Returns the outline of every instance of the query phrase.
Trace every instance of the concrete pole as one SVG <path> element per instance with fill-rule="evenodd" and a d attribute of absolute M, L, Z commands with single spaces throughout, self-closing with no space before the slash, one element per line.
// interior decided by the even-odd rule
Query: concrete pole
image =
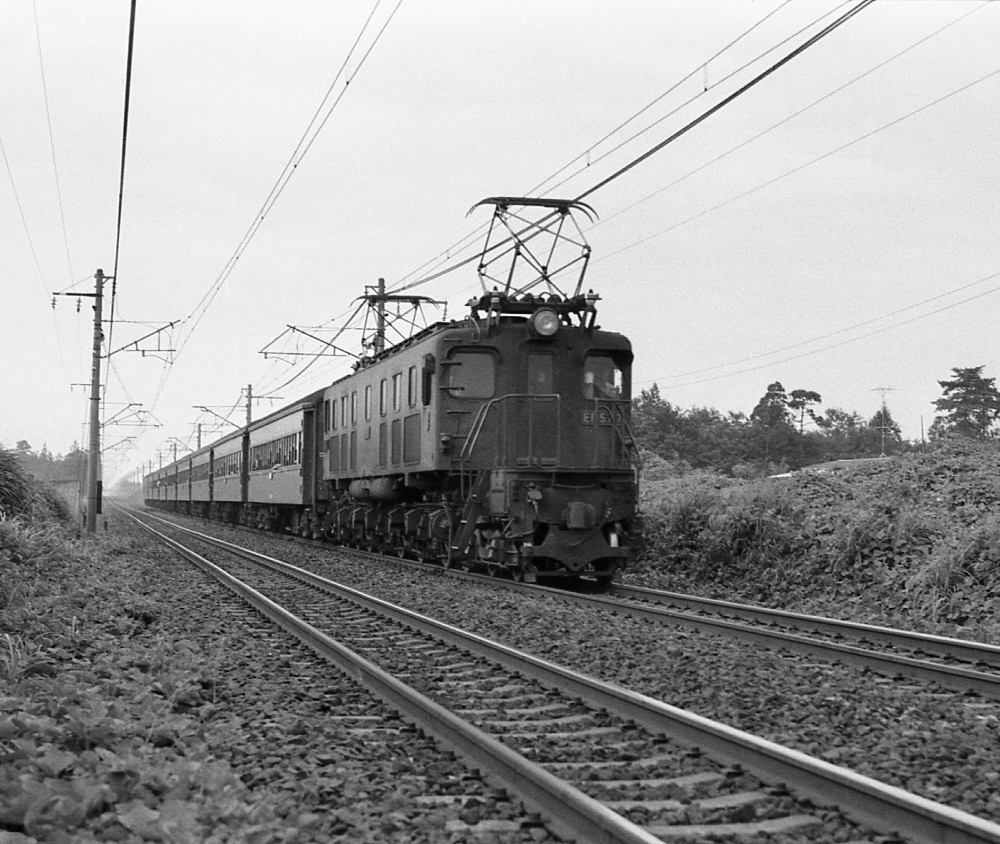
<path fill-rule="evenodd" d="M 86 532 L 92 534 L 96 532 L 99 491 L 100 455 L 101 444 L 100 429 L 100 383 L 101 347 L 103 338 L 102 325 L 102 305 L 104 277 L 103 270 L 99 268 L 95 275 L 96 286 L 94 297 L 94 326 L 90 418 L 88 465 L 87 511 Z"/>

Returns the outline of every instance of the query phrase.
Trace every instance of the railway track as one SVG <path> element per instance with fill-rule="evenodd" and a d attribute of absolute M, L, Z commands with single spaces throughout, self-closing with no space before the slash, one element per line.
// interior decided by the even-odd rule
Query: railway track
<path fill-rule="evenodd" d="M 845 816 L 874 830 L 922 842 L 1000 842 L 999 826 L 621 688 L 591 678 L 370 597 L 284 563 L 172 524 L 172 528 L 232 559 L 240 580 L 187 549 L 182 552 L 278 623 L 387 700 L 407 718 L 455 750 L 542 814 L 558 834 L 580 840 L 650 842 L 691 834 L 745 835 L 789 832 L 831 823 L 829 810 L 815 810 L 814 805 L 836 805 Z M 184 546 L 145 525 L 174 548 Z M 867 836 L 852 830 L 847 839 Z"/>
<path fill-rule="evenodd" d="M 449 576 L 502 584 L 505 588 L 527 592 L 543 592 L 564 602 L 639 618 L 666 625 L 726 636 L 767 648 L 839 663 L 894 679 L 902 677 L 956 691 L 1000 700 L 1000 646 L 788 611 L 614 583 L 601 594 L 592 594 L 586 587 L 601 588 L 585 581 L 581 592 L 535 584 L 515 582 L 461 569 L 442 569 L 438 566 L 357 549 L 349 549 L 350 553 L 394 564 L 445 572 Z M 283 539 L 315 547 L 315 542 L 283 535 Z M 259 530 L 244 529 L 252 535 L 260 535 Z"/>
<path fill-rule="evenodd" d="M 996 645 L 743 604 L 659 590 L 615 584 L 599 595 L 588 591 L 586 582 L 581 592 L 535 584 L 516 582 L 458 569 L 442 569 L 438 566 L 351 548 L 350 553 L 394 564 L 443 571 L 449 576 L 501 584 L 507 589 L 548 594 L 565 602 L 676 627 L 727 636 L 766 648 L 839 663 L 894 679 L 902 677 L 962 693 L 971 693 L 1000 700 L 1000 646 Z M 282 538 L 314 547 L 314 541 L 291 537 Z M 261 532 L 247 528 L 253 536 Z"/>

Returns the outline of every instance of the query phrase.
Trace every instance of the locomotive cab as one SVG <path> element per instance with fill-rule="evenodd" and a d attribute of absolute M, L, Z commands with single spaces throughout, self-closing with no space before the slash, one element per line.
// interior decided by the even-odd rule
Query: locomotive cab
<path fill-rule="evenodd" d="M 636 511 L 636 450 L 629 426 L 632 350 L 626 337 L 597 329 L 589 318 L 596 298 L 592 294 L 575 300 L 527 297 L 511 302 L 493 294 L 480 302 L 488 317 L 456 337 L 445 362 L 442 390 L 447 397 L 442 416 L 451 427 L 442 438 L 457 445 L 452 463 L 468 492 L 466 509 L 452 554 L 468 557 L 488 569 L 506 569 L 520 577 L 591 575 L 606 581 L 633 556 L 639 532 Z"/>

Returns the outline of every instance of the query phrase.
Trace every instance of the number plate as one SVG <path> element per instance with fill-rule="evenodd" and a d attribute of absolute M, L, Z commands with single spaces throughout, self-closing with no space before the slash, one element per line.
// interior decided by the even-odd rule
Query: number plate
<path fill-rule="evenodd" d="M 586 410 L 582 411 L 582 422 L 586 425 L 592 425 L 596 423 L 602 425 L 611 425 L 611 416 L 609 411 L 603 407 L 597 410 Z"/>

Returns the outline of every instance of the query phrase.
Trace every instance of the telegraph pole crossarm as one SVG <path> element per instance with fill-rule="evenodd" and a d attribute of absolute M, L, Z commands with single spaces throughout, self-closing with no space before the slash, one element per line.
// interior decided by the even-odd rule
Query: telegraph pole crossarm
<path fill-rule="evenodd" d="M 119 417 L 121 417 L 125 414 L 132 408 L 141 407 L 141 403 L 132 402 L 128 404 L 109 419 L 105 420 L 103 424 L 105 427 L 118 424 L 123 424 L 119 421 Z"/>
<path fill-rule="evenodd" d="M 123 351 L 141 352 L 144 357 L 148 353 L 173 353 L 175 349 L 163 349 L 158 346 L 156 350 L 139 349 L 138 344 L 147 339 L 156 336 L 178 324 L 179 320 L 175 320 L 138 338 L 119 348 L 109 353 L 105 356 L 109 358 L 113 355 Z"/>
<path fill-rule="evenodd" d="M 217 418 L 227 425 L 231 425 L 235 426 L 236 424 L 226 417 L 224 417 L 218 413 L 206 406 L 197 405 L 192 407 L 203 411 L 209 413 Z"/>
<path fill-rule="evenodd" d="M 286 325 L 292 333 L 302 334 L 332 350 L 332 355 L 324 355 L 323 353 L 295 352 L 284 351 L 278 352 L 270 351 L 269 347 L 278 341 L 280 336 L 258 352 L 267 359 L 269 355 L 279 358 L 284 357 L 307 356 L 311 357 L 324 356 L 346 356 L 358 359 L 359 355 L 339 347 L 334 344 L 296 326 Z"/>

